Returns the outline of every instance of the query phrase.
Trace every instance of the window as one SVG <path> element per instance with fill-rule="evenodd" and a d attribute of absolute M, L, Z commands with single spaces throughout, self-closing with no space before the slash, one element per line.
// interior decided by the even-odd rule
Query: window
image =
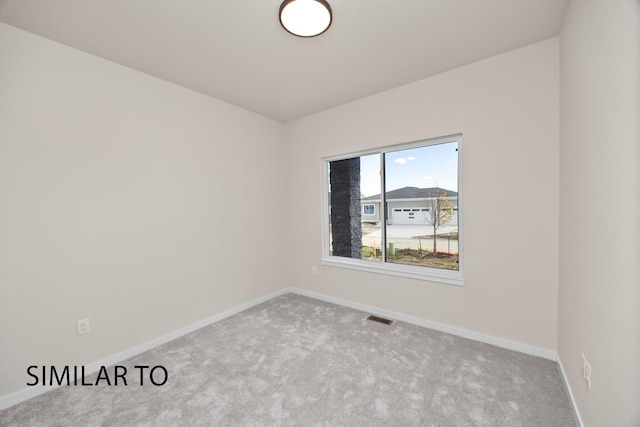
<path fill-rule="evenodd" d="M 463 285 L 461 255 L 461 225 L 460 192 L 458 176 L 461 139 L 461 135 L 388 147 L 352 155 L 324 159 L 326 193 L 323 264 Z"/>

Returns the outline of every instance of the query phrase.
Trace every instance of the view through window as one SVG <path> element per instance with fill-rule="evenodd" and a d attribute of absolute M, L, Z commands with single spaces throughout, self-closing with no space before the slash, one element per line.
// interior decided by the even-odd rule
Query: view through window
<path fill-rule="evenodd" d="M 383 264 L 420 266 L 444 270 L 459 271 L 458 151 L 459 147 L 459 137 L 384 149 L 364 155 L 327 161 L 329 192 L 328 209 L 329 255 Z"/>

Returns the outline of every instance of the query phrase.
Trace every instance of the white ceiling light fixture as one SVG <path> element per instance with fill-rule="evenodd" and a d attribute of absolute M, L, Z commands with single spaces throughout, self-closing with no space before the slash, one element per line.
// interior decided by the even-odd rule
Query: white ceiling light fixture
<path fill-rule="evenodd" d="M 331 8 L 327 1 L 323 0 L 286 0 L 281 3 L 279 14 L 281 24 L 285 30 L 294 35 L 301 37 L 313 37 L 322 34 L 330 27 L 332 20 L 332 13 Z"/>

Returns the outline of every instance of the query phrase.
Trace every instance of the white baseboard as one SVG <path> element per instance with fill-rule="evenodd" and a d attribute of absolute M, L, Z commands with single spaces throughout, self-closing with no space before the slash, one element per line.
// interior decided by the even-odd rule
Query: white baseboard
<path fill-rule="evenodd" d="M 201 328 L 212 324 L 274 298 L 289 292 L 367 312 L 458 336 L 555 361 L 559 361 L 556 352 L 476 332 L 414 317 L 362 304 L 296 288 L 288 287 L 251 301 L 168 334 L 85 366 L 85 374 L 89 375 L 98 372 L 101 366 L 110 366 L 118 363 Z M 58 387 L 59 386 L 39 386 L 24 389 L 0 398 L 0 410 L 5 409 Z M 561 364 L 561 370 L 579 420 L 581 421 Z"/>
<path fill-rule="evenodd" d="M 563 381 L 571 402 L 572 406 L 580 427 L 585 427 L 583 422 L 575 399 L 569 382 L 559 354 L 558 353 L 557 360 Z"/>
<path fill-rule="evenodd" d="M 286 288 L 251 301 L 193 324 L 124 351 L 87 365 L 85 365 L 85 374 L 88 375 L 98 372 L 101 366 L 110 366 L 118 363 L 187 334 L 201 328 L 217 322 L 262 303 L 288 292 Z M 14 405 L 59 387 L 55 385 L 53 386 L 40 386 L 27 388 L 2 397 L 0 397 L 0 410 L 6 409 Z"/>
<path fill-rule="evenodd" d="M 436 322 L 426 320 L 390 311 L 350 301 L 332 297 L 317 293 L 295 288 L 288 288 L 286 291 L 313 298 L 367 312 L 381 316 L 416 325 L 481 342 L 503 348 L 535 356 L 554 361 L 557 361 L 557 353 L 553 351 L 509 340 L 488 335 Z"/>

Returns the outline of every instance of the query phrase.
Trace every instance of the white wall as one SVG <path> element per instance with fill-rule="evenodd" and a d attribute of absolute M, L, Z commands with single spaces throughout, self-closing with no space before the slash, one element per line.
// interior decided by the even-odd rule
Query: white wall
<path fill-rule="evenodd" d="M 303 289 L 555 351 L 557 342 L 558 220 L 559 71 L 558 38 L 546 41 L 288 123 L 286 129 L 290 195 L 295 201 L 290 212 L 286 214 L 288 247 L 296 249 L 287 265 L 287 284 Z M 460 133 L 463 137 L 463 194 L 466 286 L 460 287 L 325 266 L 321 266 L 321 158 L 376 147 Z M 318 265 L 319 274 L 312 277 L 310 268 Z"/>
<path fill-rule="evenodd" d="M 639 424 L 640 379 L 634 370 L 640 357 L 639 227 L 640 195 L 638 4 L 635 0 L 572 1 L 561 38 L 561 67 L 558 38 L 546 41 L 283 125 L 274 121 L 13 28 L 0 23 L 0 389 L 0 397 L 24 388 L 28 364 L 87 364 L 165 334 L 288 285 L 559 352 L 586 426 Z M 321 157 L 462 132 L 466 286 L 460 287 L 321 266 Z M 594 193 L 622 203 L 604 232 Z M 593 389 L 588 392 L 581 381 L 581 351 L 585 352 L 593 367 Z M 75 320 L 90 316 L 93 332 L 82 337 L 75 336 Z M 487 188 L 495 189 L 497 197 L 488 202 Z M 319 275 L 310 275 L 312 265 L 318 266 Z M 507 237 L 497 240 L 496 229 Z"/>
<path fill-rule="evenodd" d="M 283 124 L 19 30 L 0 23 L 0 271 L 0 397 L 25 388 L 28 364 L 64 365 L 87 364 L 158 337 L 281 288 L 284 221 L 273 206 L 284 206 Z M 90 317 L 92 333 L 76 337 L 75 320 Z"/>
<path fill-rule="evenodd" d="M 569 7 L 561 36 L 561 111 L 560 194 L 559 354 L 580 412 L 586 427 L 608 426 L 635 427 L 640 425 L 640 262 L 640 53 L 640 7 L 637 0 L 574 0 Z M 582 379 L 582 351 L 592 366 L 592 390 L 588 390 Z"/>

